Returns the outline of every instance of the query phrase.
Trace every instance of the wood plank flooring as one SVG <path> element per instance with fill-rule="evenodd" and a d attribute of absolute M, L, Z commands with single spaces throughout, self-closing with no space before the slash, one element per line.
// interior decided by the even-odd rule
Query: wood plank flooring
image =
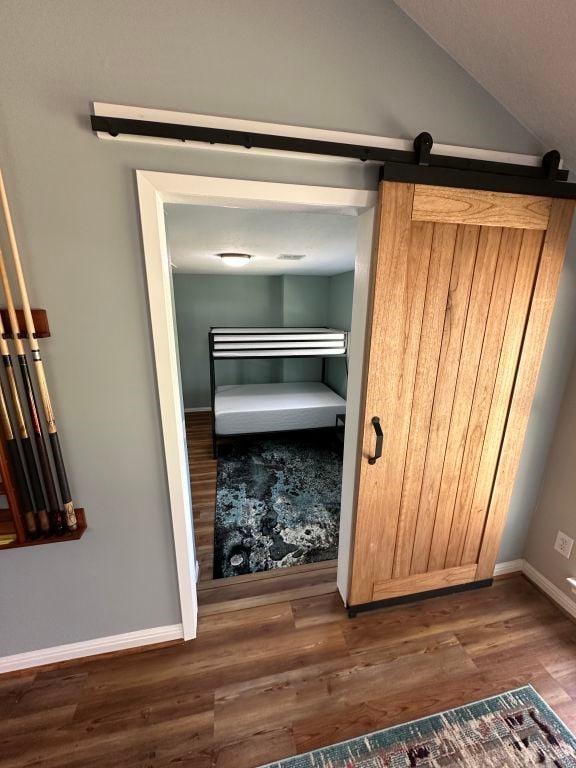
<path fill-rule="evenodd" d="M 497 581 L 494 587 L 363 614 L 349 620 L 336 593 L 202 617 L 197 641 L 129 655 L 72 662 L 63 667 L 0 677 L 0 767 L 80 768 L 133 767 L 247 768 L 446 709 L 531 682 L 569 727 L 576 730 L 576 626 L 521 576 Z"/>
<path fill-rule="evenodd" d="M 281 569 L 263 574 L 250 574 L 245 577 L 238 577 L 210 582 L 203 582 L 198 592 L 199 615 L 204 616 L 210 614 L 241 610 L 247 608 L 289 601 L 332 593 L 336 592 L 337 567 L 331 560 L 301 567 L 297 566 L 286 569 Z"/>
<path fill-rule="evenodd" d="M 215 513 L 217 461 L 212 457 L 212 412 L 195 412 L 185 414 L 186 434 L 193 505 L 193 517 L 197 559 L 199 564 L 199 577 L 201 582 L 212 580 L 214 547 L 214 517 Z"/>

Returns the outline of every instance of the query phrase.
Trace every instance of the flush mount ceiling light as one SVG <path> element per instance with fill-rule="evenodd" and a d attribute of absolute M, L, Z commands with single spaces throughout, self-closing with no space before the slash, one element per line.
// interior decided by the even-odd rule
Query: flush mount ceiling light
<path fill-rule="evenodd" d="M 250 255 L 241 253 L 221 253 L 219 255 L 225 265 L 232 267 L 242 267 L 246 265 L 250 261 L 251 257 Z"/>

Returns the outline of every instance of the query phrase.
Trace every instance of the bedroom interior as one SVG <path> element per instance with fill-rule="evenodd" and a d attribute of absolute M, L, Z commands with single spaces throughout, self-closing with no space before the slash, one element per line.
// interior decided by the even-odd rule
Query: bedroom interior
<path fill-rule="evenodd" d="M 183 404 L 185 413 L 197 555 L 201 587 L 212 581 L 293 568 L 303 571 L 337 564 L 349 346 L 353 300 L 357 229 L 355 218 L 341 214 L 309 213 L 174 204 L 165 206 L 167 246 L 171 264 Z"/>

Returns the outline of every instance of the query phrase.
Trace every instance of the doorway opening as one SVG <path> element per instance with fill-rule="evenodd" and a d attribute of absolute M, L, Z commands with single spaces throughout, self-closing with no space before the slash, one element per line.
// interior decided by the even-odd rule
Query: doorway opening
<path fill-rule="evenodd" d="M 238 608 L 251 603 L 242 599 L 248 586 L 255 578 L 262 587 L 255 605 L 275 601 L 270 595 L 275 589 L 273 582 L 293 580 L 294 594 L 302 597 L 327 592 L 337 586 L 345 602 L 347 598 L 354 498 L 358 457 L 359 422 L 374 213 L 377 196 L 373 191 L 251 181 L 138 171 L 137 178 L 155 364 L 173 529 L 184 639 L 196 636 L 198 609 L 198 592 L 202 591 L 203 613 L 219 612 L 220 594 L 227 589 L 226 601 L 234 594 Z M 201 207 L 316 214 L 334 214 L 353 218 L 357 222 L 352 316 L 346 346 L 349 373 L 346 390 L 345 433 L 340 422 L 338 429 L 344 438 L 337 568 L 328 560 L 318 562 L 199 582 L 202 539 L 194 529 L 193 513 L 201 500 L 191 494 L 183 393 L 180 369 L 171 258 L 168 240 L 166 207 L 172 204 Z M 311 567 L 321 569 L 311 582 L 309 574 L 300 571 Z M 288 360 L 291 365 L 308 364 L 312 360 Z M 335 418 L 330 430 L 334 437 L 337 431 Z M 216 319 L 219 328 L 229 328 Z M 282 571 L 290 575 L 275 578 Z M 225 440 L 219 448 L 229 448 Z M 335 366 L 343 361 L 331 360 Z M 336 277 L 320 274 L 315 277 Z M 207 606 L 206 592 L 210 593 Z"/>
<path fill-rule="evenodd" d="M 357 243 L 357 218 L 344 213 L 287 211 L 234 207 L 179 204 L 165 205 L 167 243 L 172 272 L 173 291 L 200 583 L 266 574 L 281 575 L 297 567 L 300 572 L 337 565 L 349 350 Z"/>

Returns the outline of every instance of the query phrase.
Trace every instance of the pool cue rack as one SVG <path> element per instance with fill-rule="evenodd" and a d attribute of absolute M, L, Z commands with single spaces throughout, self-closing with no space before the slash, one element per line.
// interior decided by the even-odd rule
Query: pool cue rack
<path fill-rule="evenodd" d="M 47 338 L 51 336 L 46 310 L 42 309 L 32 309 L 32 314 L 36 331 L 35 338 Z M 0 315 L 2 319 L 2 323 L 5 330 L 4 337 L 12 340 L 13 336 L 8 310 L 4 308 L 0 308 Z M 19 338 L 27 338 L 27 334 L 25 331 L 25 322 L 23 310 L 17 308 L 16 313 L 18 325 L 20 329 Z"/>
<path fill-rule="evenodd" d="M 0 550 L 42 545 L 47 543 L 81 539 L 87 527 L 84 509 L 80 508 L 75 509 L 78 525 L 77 530 L 69 531 L 59 536 L 53 535 L 31 539 L 27 535 L 9 462 L 5 439 L 0 430 Z M 35 338 L 47 338 L 51 336 L 47 315 L 45 309 L 32 309 L 32 313 L 36 331 Z M 0 307 L 0 315 L 2 319 L 5 331 L 4 338 L 13 338 L 13 336 L 7 310 Z M 25 328 L 22 310 L 16 309 L 17 317 L 21 329 Z M 26 333 L 20 332 L 20 337 L 25 339 Z"/>

